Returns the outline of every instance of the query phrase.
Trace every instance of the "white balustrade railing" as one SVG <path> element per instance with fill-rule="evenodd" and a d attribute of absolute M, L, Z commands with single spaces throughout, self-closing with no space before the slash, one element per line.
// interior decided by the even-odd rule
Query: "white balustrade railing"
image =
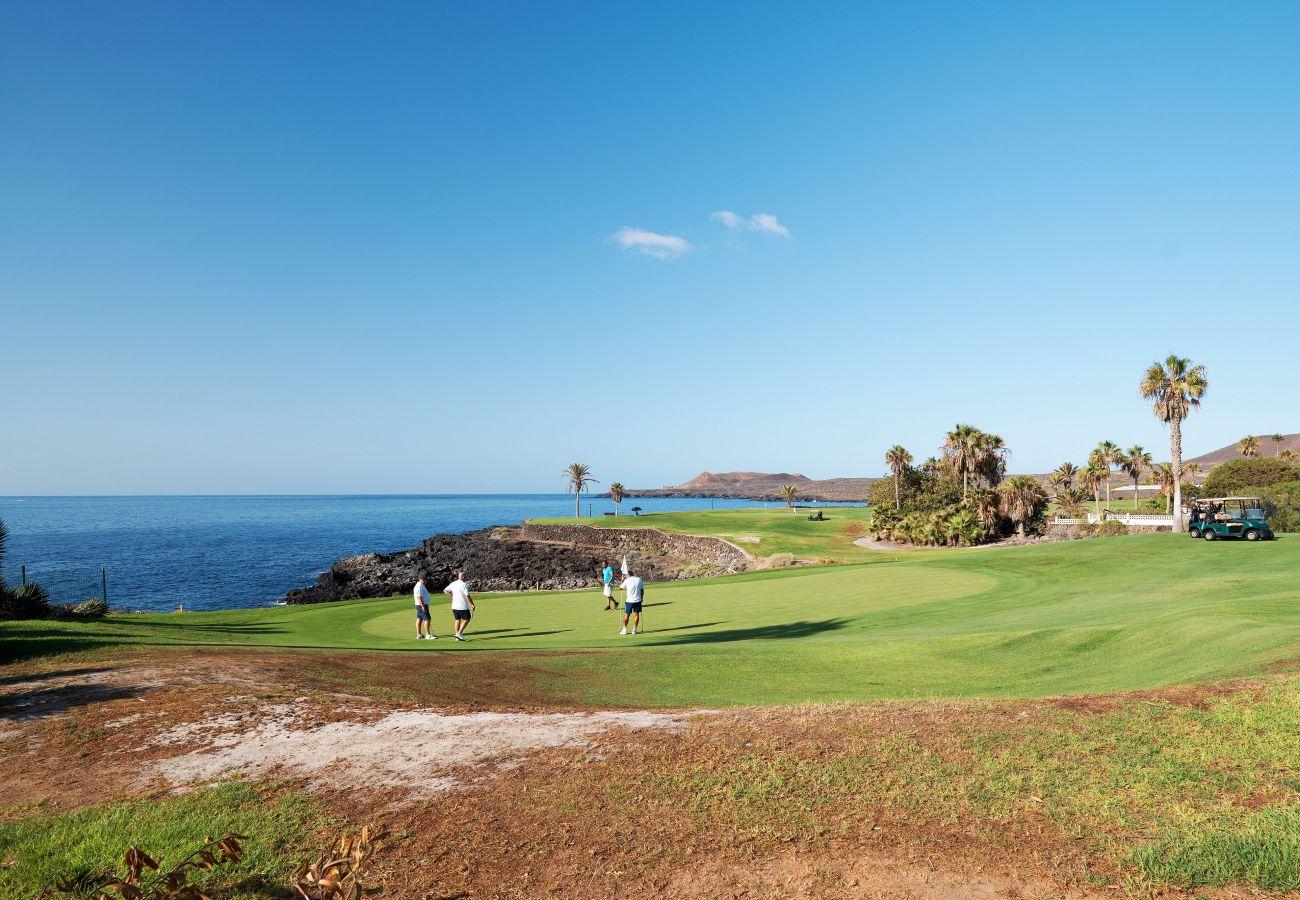
<path fill-rule="evenodd" d="M 1139 525 L 1153 527 L 1165 526 L 1172 527 L 1173 523 L 1173 515 L 1133 513 L 1110 512 L 1105 514 L 1105 520 L 1120 522 L 1127 525 Z M 1101 520 L 1096 513 L 1087 512 L 1086 519 L 1058 516 L 1054 519 L 1052 524 L 1068 525 L 1094 524 Z"/>

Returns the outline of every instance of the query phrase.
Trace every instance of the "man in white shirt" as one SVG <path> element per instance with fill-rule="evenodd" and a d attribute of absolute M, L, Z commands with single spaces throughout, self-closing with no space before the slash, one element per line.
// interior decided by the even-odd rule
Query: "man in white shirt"
<path fill-rule="evenodd" d="M 431 632 L 430 611 L 429 606 L 431 597 L 425 583 L 425 579 L 421 575 L 416 584 L 413 592 L 417 624 L 417 639 L 437 639 Z"/>
<path fill-rule="evenodd" d="M 623 627 L 619 634 L 624 635 L 628 634 L 629 617 L 631 617 L 633 635 L 637 634 L 640 623 L 644 588 L 644 583 L 642 579 L 629 569 L 627 574 L 620 585 L 620 589 L 626 591 L 623 620 Z"/>
<path fill-rule="evenodd" d="M 444 593 L 451 597 L 451 607 L 453 615 L 455 631 L 454 636 L 457 641 L 465 641 L 463 634 L 465 628 L 471 618 L 472 612 L 476 607 L 464 577 L 464 571 L 457 571 L 455 580 L 444 589 Z"/>

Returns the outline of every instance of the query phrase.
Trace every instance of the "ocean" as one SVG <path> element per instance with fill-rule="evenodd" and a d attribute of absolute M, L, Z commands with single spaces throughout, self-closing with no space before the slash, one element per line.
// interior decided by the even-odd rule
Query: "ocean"
<path fill-rule="evenodd" d="M 517 524 L 526 518 L 573 515 L 573 496 L 561 494 L 463 495 L 0 497 L 0 515 L 10 532 L 4 575 L 11 585 L 19 582 L 23 565 L 29 578 L 47 586 L 56 602 L 75 603 L 101 594 L 101 568 L 106 575 L 109 604 L 117 610 L 171 611 L 183 602 L 186 609 L 209 610 L 260 607 L 280 601 L 288 590 L 310 584 L 339 557 L 375 551 L 391 552 L 414 547 L 431 534 L 467 532 L 491 525 Z M 688 498 L 640 498 L 624 500 L 623 514 L 640 505 L 645 512 L 765 506 L 755 501 Z M 582 514 L 613 511 L 611 500 L 583 497 Z"/>

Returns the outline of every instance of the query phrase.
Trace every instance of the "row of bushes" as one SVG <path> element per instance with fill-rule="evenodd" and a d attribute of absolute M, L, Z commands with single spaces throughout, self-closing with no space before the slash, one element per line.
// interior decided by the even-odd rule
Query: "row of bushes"
<path fill-rule="evenodd" d="M 872 527 L 877 536 L 900 542 L 931 546 L 973 546 L 983 541 L 987 535 L 977 516 L 963 505 L 959 503 L 936 510 L 897 510 L 891 507 L 878 508 L 873 512 Z"/>
<path fill-rule="evenodd" d="M 1300 466 L 1276 457 L 1255 457 L 1230 460 L 1211 469 L 1204 483 L 1204 496 L 1216 497 L 1260 494 L 1264 489 L 1283 484 L 1300 481 Z"/>
<path fill-rule="evenodd" d="M 0 584 L 0 620 L 46 619 L 51 617 L 97 618 L 108 614 L 108 605 L 103 598 L 95 597 L 75 605 L 51 603 L 48 591 L 40 584 L 31 582 L 12 589 Z"/>
<path fill-rule="evenodd" d="M 1267 515 L 1274 530 L 1281 532 L 1300 532 L 1300 466 L 1276 457 L 1256 457 L 1231 460 L 1216 466 L 1211 470 L 1204 484 L 1203 496 L 1257 496 L 1263 499 Z"/>

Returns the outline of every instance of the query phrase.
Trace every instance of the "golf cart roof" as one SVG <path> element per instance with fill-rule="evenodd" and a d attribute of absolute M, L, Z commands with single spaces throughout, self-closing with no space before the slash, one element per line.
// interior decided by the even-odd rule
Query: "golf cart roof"
<path fill-rule="evenodd" d="M 1252 496 L 1235 496 L 1231 497 L 1209 498 L 1202 498 L 1206 502 L 1248 501 L 1259 501 L 1263 498 Z"/>

